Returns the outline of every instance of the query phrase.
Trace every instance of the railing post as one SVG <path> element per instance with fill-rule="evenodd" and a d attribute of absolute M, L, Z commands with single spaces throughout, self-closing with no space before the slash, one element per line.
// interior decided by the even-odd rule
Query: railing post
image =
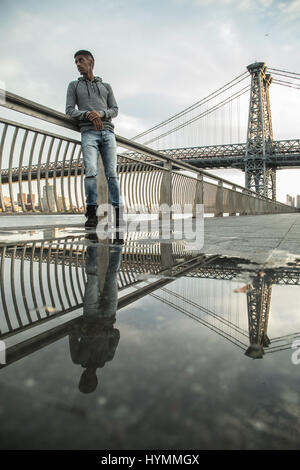
<path fill-rule="evenodd" d="M 161 266 L 164 268 L 171 268 L 173 265 L 173 260 L 172 243 L 160 243 L 161 261 Z M 165 275 L 167 274 L 166 272 Z"/>
<path fill-rule="evenodd" d="M 161 220 L 167 212 L 168 212 L 170 220 L 172 218 L 172 214 L 171 210 L 172 204 L 172 162 L 168 161 L 169 162 L 164 162 L 164 168 L 163 173 L 160 190 L 160 197 L 159 220 Z M 168 211 L 165 211 L 168 205 Z"/>
<path fill-rule="evenodd" d="M 237 202 L 236 186 L 234 185 L 233 185 L 229 193 L 229 216 L 236 216 Z"/>
<path fill-rule="evenodd" d="M 256 199 L 256 215 L 259 215 L 261 212 L 260 204 L 260 200 L 258 196 Z"/>
<path fill-rule="evenodd" d="M 255 202 L 256 200 L 254 196 L 252 194 L 250 195 L 249 196 L 249 203 L 250 215 L 254 215 L 255 213 L 255 207 L 256 209 Z"/>
<path fill-rule="evenodd" d="M 196 210 L 197 204 L 204 204 L 203 182 L 203 175 L 198 173 L 197 178 L 195 194 L 194 202 L 193 207 L 192 217 L 195 218 L 196 218 Z"/>
<path fill-rule="evenodd" d="M 259 214 L 259 201 L 257 197 L 254 200 L 254 214 L 257 215 Z"/>
<path fill-rule="evenodd" d="M 247 194 L 247 190 L 243 190 L 242 192 L 241 203 L 241 207 L 242 207 L 240 215 L 246 215 L 247 213 L 246 203 L 248 198 Z"/>
<path fill-rule="evenodd" d="M 214 215 L 215 217 L 219 217 L 223 216 L 223 182 L 221 181 L 220 180 L 217 187 L 216 200 L 215 207 L 215 211 Z"/>

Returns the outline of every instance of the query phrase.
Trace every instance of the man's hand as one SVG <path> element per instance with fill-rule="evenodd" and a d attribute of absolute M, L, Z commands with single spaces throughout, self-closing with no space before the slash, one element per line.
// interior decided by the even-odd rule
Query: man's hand
<path fill-rule="evenodd" d="M 97 118 L 93 120 L 92 121 L 93 125 L 95 129 L 96 130 L 100 130 L 104 129 L 104 126 L 102 121 L 101 118 Z"/>
<path fill-rule="evenodd" d="M 96 111 L 91 111 L 86 114 L 86 118 L 92 122 L 95 129 L 96 130 L 102 130 L 104 127 L 103 123 L 101 119 L 100 113 Z"/>

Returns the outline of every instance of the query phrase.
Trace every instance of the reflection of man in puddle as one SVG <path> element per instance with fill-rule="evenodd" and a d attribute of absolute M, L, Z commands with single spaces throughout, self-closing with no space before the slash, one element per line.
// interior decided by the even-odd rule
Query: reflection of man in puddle
<path fill-rule="evenodd" d="M 88 246 L 86 257 L 86 271 L 87 279 L 85 289 L 83 308 L 83 316 L 80 323 L 76 325 L 69 337 L 70 352 L 72 360 L 75 364 L 81 364 L 85 369 L 81 377 L 79 384 L 79 390 L 83 393 L 91 393 L 97 388 L 98 382 L 96 372 L 98 368 L 102 368 L 106 362 L 113 359 L 119 341 L 120 335 L 119 330 L 114 328 L 118 298 L 117 274 L 119 269 L 122 248 L 119 246 L 109 247 L 109 257 L 107 271 L 101 273 L 105 259 L 100 255 L 99 250 L 104 247 L 96 246 Z"/>

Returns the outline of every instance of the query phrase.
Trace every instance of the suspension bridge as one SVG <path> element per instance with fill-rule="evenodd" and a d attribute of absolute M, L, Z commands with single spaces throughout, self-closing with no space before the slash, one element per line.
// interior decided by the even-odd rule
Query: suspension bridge
<path fill-rule="evenodd" d="M 269 68 L 262 62 L 250 64 L 247 68 L 248 72 L 243 73 L 203 99 L 155 126 L 135 136 L 134 140 L 141 141 L 146 145 L 158 145 L 161 153 L 190 163 L 200 168 L 235 168 L 243 170 L 245 174 L 245 187 L 252 189 L 258 193 L 276 199 L 276 169 L 299 167 L 300 157 L 300 139 L 274 141 L 271 112 L 270 89 L 271 84 L 300 91 L 300 74 L 279 69 Z M 214 145 L 198 146 L 202 136 L 206 136 L 213 128 Z M 250 96 L 247 130 L 245 112 L 247 108 L 243 102 L 244 116 L 241 115 L 241 98 Z M 174 134 L 177 144 L 176 148 L 168 148 Z M 228 121 L 229 141 L 224 142 L 226 133 L 224 129 Z M 241 133 L 247 136 L 245 143 L 240 143 Z M 180 144 L 187 141 L 196 143 L 187 147 Z M 219 144 L 215 141 L 221 139 L 224 143 Z M 211 116 L 210 123 L 204 120 Z M 236 112 L 234 116 L 233 106 L 236 106 Z M 236 143 L 232 143 L 234 138 L 238 139 Z"/>

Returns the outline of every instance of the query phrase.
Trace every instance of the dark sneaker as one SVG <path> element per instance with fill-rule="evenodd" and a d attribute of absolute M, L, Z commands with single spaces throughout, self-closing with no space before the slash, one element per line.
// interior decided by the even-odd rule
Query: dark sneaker
<path fill-rule="evenodd" d="M 91 243 L 98 243 L 99 241 L 99 240 L 96 233 L 94 232 L 90 232 L 92 233 L 86 233 L 85 237 L 86 239 L 91 241 Z"/>
<path fill-rule="evenodd" d="M 88 205 L 86 209 L 86 211 L 85 216 L 87 217 L 87 221 L 85 223 L 85 227 L 88 228 L 94 228 L 96 227 L 98 222 L 96 213 L 97 209 L 97 206 L 95 205 Z"/>
<path fill-rule="evenodd" d="M 114 238 L 113 243 L 115 245 L 124 245 L 124 238 L 121 236 L 116 236 L 116 238 Z"/>

